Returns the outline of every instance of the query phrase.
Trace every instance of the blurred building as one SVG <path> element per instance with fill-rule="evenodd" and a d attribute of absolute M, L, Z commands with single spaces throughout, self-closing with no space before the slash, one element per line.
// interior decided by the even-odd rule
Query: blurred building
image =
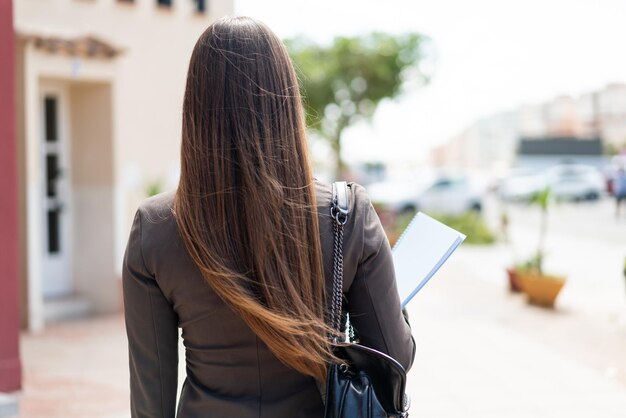
<path fill-rule="evenodd" d="M 498 171 L 511 165 L 511 161 L 514 160 L 519 132 L 520 112 L 505 112 L 478 121 L 469 127 L 446 143 L 434 149 L 432 153 L 431 158 L 435 166 L 454 171 L 468 172 L 485 170 L 490 171 Z"/>
<path fill-rule="evenodd" d="M 14 0 L 18 164 L 20 183 L 20 212 L 22 310 L 23 325 L 31 329 L 41 328 L 47 320 L 74 315 L 117 311 L 121 306 L 119 282 L 123 253 L 133 215 L 139 201 L 147 196 L 150 187 L 154 192 L 176 188 L 178 176 L 182 99 L 190 53 L 199 35 L 216 18 L 233 12 L 233 0 L 88 0 Z"/>
<path fill-rule="evenodd" d="M 434 150 L 432 156 L 433 163 L 439 167 L 455 167 L 470 171 L 481 171 L 498 172 L 516 165 L 520 165 L 525 161 L 517 158 L 521 139 L 528 141 L 537 140 L 553 142 L 563 138 L 572 141 L 600 141 L 601 148 L 607 152 L 615 152 L 626 147 L 626 84 L 610 84 L 601 90 L 584 94 L 578 97 L 560 96 L 546 103 L 522 107 L 481 119 L 452 139 Z M 550 147 L 550 152 L 563 151 L 561 159 L 574 155 L 576 160 L 583 163 L 577 149 L 567 150 L 568 142 L 557 143 Z"/>
<path fill-rule="evenodd" d="M 594 139 L 580 139 L 572 137 L 550 137 L 548 138 L 532 138 L 528 139 L 524 138 L 520 139 L 519 145 L 517 150 L 516 165 L 533 170 L 543 170 L 559 164 L 575 162 L 581 164 L 592 166 L 600 170 L 607 164 L 608 160 L 604 154 L 602 141 L 598 138 Z"/>

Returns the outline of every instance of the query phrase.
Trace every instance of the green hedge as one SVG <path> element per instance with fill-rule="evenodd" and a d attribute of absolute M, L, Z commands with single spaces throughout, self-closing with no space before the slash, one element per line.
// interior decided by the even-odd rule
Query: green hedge
<path fill-rule="evenodd" d="M 471 211 L 473 212 L 467 212 L 461 215 L 450 215 L 432 216 L 436 219 L 467 236 L 465 243 L 472 244 L 492 244 L 495 240 L 495 236 L 479 213 Z"/>
<path fill-rule="evenodd" d="M 483 218 L 479 213 L 473 212 L 467 212 L 460 215 L 445 215 L 429 214 L 434 218 L 467 236 L 465 243 L 470 244 L 492 244 L 496 239 L 494 234 L 487 225 Z M 407 227 L 415 213 L 407 213 L 397 217 L 393 225 L 389 225 L 386 229 L 389 233 L 396 235 L 400 233 Z"/>

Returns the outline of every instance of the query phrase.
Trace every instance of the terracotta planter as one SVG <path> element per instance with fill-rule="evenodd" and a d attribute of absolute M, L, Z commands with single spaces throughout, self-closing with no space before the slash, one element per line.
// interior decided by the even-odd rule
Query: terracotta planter
<path fill-rule="evenodd" d="M 541 275 L 530 272 L 519 272 L 518 270 L 517 274 L 522 286 L 524 292 L 528 298 L 528 302 L 532 304 L 549 308 L 553 308 L 558 295 L 565 283 L 565 277 Z"/>
<path fill-rule="evenodd" d="M 522 292 L 522 285 L 518 275 L 518 272 L 513 268 L 508 268 L 506 270 L 508 278 L 509 288 L 510 292 L 517 293 Z"/>

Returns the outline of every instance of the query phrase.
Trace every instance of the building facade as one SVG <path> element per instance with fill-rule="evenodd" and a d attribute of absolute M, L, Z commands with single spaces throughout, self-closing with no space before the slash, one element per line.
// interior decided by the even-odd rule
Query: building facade
<path fill-rule="evenodd" d="M 32 330 L 41 329 L 47 321 L 77 315 L 118 311 L 121 307 L 120 279 L 122 258 L 132 218 L 138 203 L 151 192 L 175 189 L 178 180 L 182 101 L 189 58 L 198 36 L 216 18 L 233 13 L 233 0 L 205 1 L 179 0 L 14 0 L 17 154 L 21 194 L 19 198 L 21 249 L 20 253 L 22 326 Z"/>
<path fill-rule="evenodd" d="M 594 167 L 600 171 L 609 163 L 609 159 L 604 155 L 603 144 L 601 140 L 597 138 L 584 139 L 582 140 L 575 137 L 560 137 L 538 138 L 534 137 L 529 139 L 523 138 L 520 139 L 516 158 L 516 165 L 532 171 L 540 171 L 561 164 L 575 163 Z"/>
<path fill-rule="evenodd" d="M 482 171 L 497 172 L 505 169 L 510 166 L 510 162 L 514 159 L 521 115 L 517 112 L 506 112 L 479 120 L 446 143 L 434 149 L 431 156 L 434 166 L 451 171 L 471 172 Z"/>
<path fill-rule="evenodd" d="M 516 109 L 483 118 L 470 126 L 448 142 L 433 150 L 432 159 L 435 165 L 441 167 L 451 166 L 468 171 L 485 171 L 497 174 L 519 164 L 517 153 L 521 139 L 531 140 L 535 138 L 540 140 L 564 138 L 596 141 L 599 137 L 606 152 L 626 152 L 626 84 L 611 84 L 600 90 L 584 94 L 577 97 L 559 96 L 543 104 L 521 106 Z"/>

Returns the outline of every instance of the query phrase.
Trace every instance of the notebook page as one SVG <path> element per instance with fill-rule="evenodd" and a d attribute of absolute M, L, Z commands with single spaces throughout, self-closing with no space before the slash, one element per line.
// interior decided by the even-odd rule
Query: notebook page
<path fill-rule="evenodd" d="M 441 266 L 465 238 L 465 235 L 457 231 L 421 212 L 419 212 L 413 219 L 396 244 L 393 248 L 393 258 L 399 295 L 403 307 L 421 288 Z"/>

